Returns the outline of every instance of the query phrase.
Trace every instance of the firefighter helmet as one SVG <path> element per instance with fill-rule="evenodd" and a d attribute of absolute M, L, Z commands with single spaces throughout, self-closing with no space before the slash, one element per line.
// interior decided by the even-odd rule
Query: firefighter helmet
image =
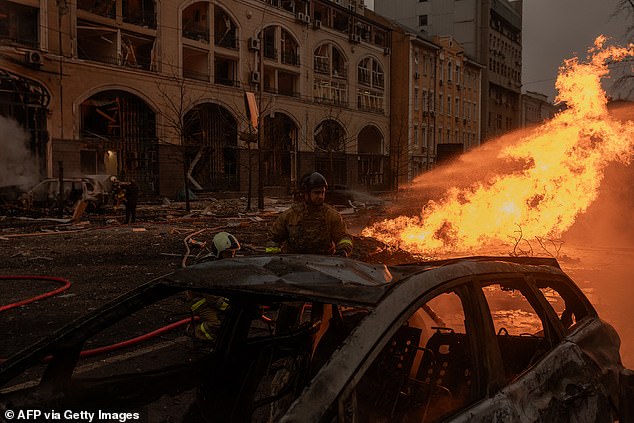
<path fill-rule="evenodd" d="M 222 253 L 225 251 L 232 251 L 234 255 L 241 247 L 236 237 L 229 233 L 225 232 L 219 232 L 213 237 L 212 244 L 212 255 L 217 258 L 221 258 Z"/>
<path fill-rule="evenodd" d="M 327 181 L 321 173 L 317 172 L 313 172 L 313 173 L 305 175 L 301 180 L 300 185 L 300 191 L 306 193 L 310 192 L 313 189 L 323 187 L 327 189 L 328 185 Z"/>

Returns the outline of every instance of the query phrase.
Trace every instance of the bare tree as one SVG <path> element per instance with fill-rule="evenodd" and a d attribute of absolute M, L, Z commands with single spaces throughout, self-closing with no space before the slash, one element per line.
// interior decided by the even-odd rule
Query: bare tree
<path fill-rule="evenodd" d="M 195 164 L 194 160 L 196 156 L 192 156 L 194 148 L 187 141 L 193 123 L 198 117 L 198 110 L 194 107 L 204 96 L 205 90 L 193 90 L 180 74 L 177 67 L 171 66 L 171 71 L 165 78 L 156 81 L 157 90 L 162 103 L 158 113 L 162 119 L 162 124 L 171 135 L 178 140 L 178 144 L 170 143 L 163 140 L 161 142 L 168 144 L 179 152 L 179 159 L 182 163 L 183 171 L 184 192 L 187 212 L 191 211 L 190 198 L 190 183 L 192 179 L 191 173 Z M 200 155 L 204 153 L 198 150 L 195 155 Z"/>
<path fill-rule="evenodd" d="M 346 153 L 349 147 L 357 145 L 357 139 L 355 135 L 348 135 L 344 129 L 350 126 L 351 120 L 345 117 L 343 109 L 334 105 L 330 105 L 321 115 L 313 133 L 307 135 L 305 142 L 314 152 L 316 161 L 320 157 L 327 159 L 327 169 L 322 170 L 329 181 L 335 181 L 339 180 L 338 172 L 345 170 L 346 166 L 340 166 L 337 162 L 342 159 L 346 160 Z"/>
<path fill-rule="evenodd" d="M 624 35 L 628 42 L 632 42 L 634 38 L 634 0 L 619 0 L 614 11 L 611 16 L 611 18 L 617 19 L 623 19 L 623 16 L 629 22 Z M 631 97 L 634 92 L 634 87 L 631 82 L 634 81 L 634 72 L 626 72 L 616 78 L 614 84 L 614 88 L 620 89 L 625 91 L 627 97 Z M 632 58 L 631 57 L 623 60 L 624 61 L 631 62 Z M 631 65 L 634 69 L 634 65 Z"/>

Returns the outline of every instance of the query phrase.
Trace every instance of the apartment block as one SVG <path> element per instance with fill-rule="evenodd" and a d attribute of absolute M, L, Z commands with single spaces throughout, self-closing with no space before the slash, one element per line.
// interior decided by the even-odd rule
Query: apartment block
<path fill-rule="evenodd" d="M 428 37 L 416 30 L 400 24 L 394 24 L 392 35 L 392 61 L 391 116 L 390 120 L 394 187 L 410 182 L 420 174 L 480 144 L 480 110 L 481 82 L 483 66 L 467 56 L 460 44 L 451 37 Z"/>
<path fill-rule="evenodd" d="M 520 126 L 521 115 L 520 95 L 521 91 L 522 29 L 522 0 L 463 0 L 457 1 L 435 0 L 375 0 L 375 11 L 400 23 L 430 36 L 451 37 L 462 46 L 466 55 L 486 67 L 482 73 L 482 83 L 480 116 L 482 140 L 493 138 Z"/>
<path fill-rule="evenodd" d="M 43 177 L 56 175 L 61 164 L 65 176 L 106 173 L 137 180 L 144 192 L 172 196 L 183 186 L 186 173 L 194 189 L 244 191 L 262 175 L 264 189 L 274 193 L 290 192 L 299 176 L 314 169 L 325 174 L 331 183 L 372 190 L 385 190 L 390 184 L 390 62 L 391 28 L 367 16 L 363 1 L 335 0 L 228 0 L 211 2 L 132 0 L 22 0 L 0 2 L 0 115 L 14 119 L 30 134 L 30 149 Z"/>

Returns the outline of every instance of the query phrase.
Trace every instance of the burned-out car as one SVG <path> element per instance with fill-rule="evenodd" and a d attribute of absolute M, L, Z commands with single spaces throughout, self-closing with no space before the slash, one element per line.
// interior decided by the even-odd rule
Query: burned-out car
<path fill-rule="evenodd" d="M 92 175 L 83 177 L 63 178 L 62 195 L 64 207 L 73 207 L 77 201 L 82 200 L 86 202 L 90 210 L 96 211 L 103 210 L 109 201 L 111 193 L 107 186 L 109 186 L 108 175 L 104 178 L 98 178 L 102 175 Z M 59 206 L 60 189 L 59 186 L 59 179 L 55 178 L 47 178 L 40 182 L 21 196 L 20 200 L 26 208 L 50 208 Z"/>
<path fill-rule="evenodd" d="M 235 258 L 195 265 L 147 283 L 0 363 L 0 410 L 42 409 L 103 410 L 117 413 L 132 412 L 150 421 L 408 422 L 467 421 L 627 421 L 631 416 L 631 372 L 623 368 L 619 353 L 620 339 L 613 328 L 601 320 L 583 292 L 561 271 L 555 259 L 476 257 L 394 266 L 366 264 L 349 259 L 304 255 Z M 193 320 L 184 292 L 205 293 L 226 298 L 229 304 L 213 344 L 192 341 L 182 329 L 166 330 L 180 321 Z M 129 349 L 117 350 L 112 345 L 126 345 Z M 147 321 L 155 323 L 148 335 Z"/>

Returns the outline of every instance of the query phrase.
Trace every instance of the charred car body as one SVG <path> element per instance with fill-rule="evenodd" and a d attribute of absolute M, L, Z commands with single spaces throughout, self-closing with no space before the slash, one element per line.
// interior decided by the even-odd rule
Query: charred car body
<path fill-rule="evenodd" d="M 183 421 L 385 422 L 496 421 L 624 421 L 631 417 L 631 373 L 623 368 L 619 354 L 620 339 L 614 329 L 600 319 L 583 292 L 561 271 L 555 259 L 475 257 L 395 266 L 372 265 L 341 258 L 317 256 L 282 255 L 278 256 L 235 258 L 195 265 L 148 283 L 17 354 L 0 364 L 0 409 L 55 408 L 131 410 L 147 416 L 150 421 L 169 419 Z M 185 315 L 184 290 L 226 297 L 230 303 L 213 347 L 194 343 L 179 331 L 169 332 L 132 352 L 95 359 L 90 353 L 112 341 L 112 334 L 128 333 L 141 318 L 172 323 Z"/>
<path fill-rule="evenodd" d="M 77 201 L 82 200 L 87 203 L 89 210 L 98 211 L 103 210 L 109 202 L 111 194 L 111 190 L 110 175 L 93 175 L 63 179 L 62 194 L 63 203 L 65 207 L 73 207 Z M 20 201 L 26 209 L 36 208 L 53 208 L 59 206 L 60 190 L 58 178 L 47 178 L 40 182 L 20 197 Z"/>

